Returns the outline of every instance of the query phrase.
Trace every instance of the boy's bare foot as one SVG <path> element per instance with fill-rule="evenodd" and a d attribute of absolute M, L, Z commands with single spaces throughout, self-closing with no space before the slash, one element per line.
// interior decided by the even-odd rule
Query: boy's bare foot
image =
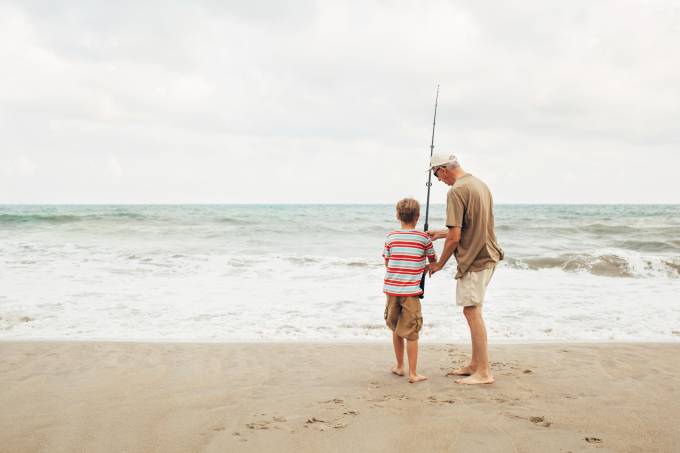
<path fill-rule="evenodd" d="M 400 376 L 404 376 L 404 371 L 402 367 L 394 366 L 391 370 L 393 374 Z"/>
<path fill-rule="evenodd" d="M 475 373 L 476 370 L 470 366 L 467 366 L 451 371 L 447 373 L 447 376 L 469 376 Z"/>
<path fill-rule="evenodd" d="M 417 374 L 413 376 L 410 375 L 409 378 L 409 383 L 414 383 L 422 381 L 427 380 L 427 377 L 425 376 L 419 375 Z"/>
<path fill-rule="evenodd" d="M 454 381 L 459 384 L 475 385 L 478 384 L 490 384 L 495 381 L 492 375 L 484 376 L 480 375 L 476 373 L 465 378 Z"/>

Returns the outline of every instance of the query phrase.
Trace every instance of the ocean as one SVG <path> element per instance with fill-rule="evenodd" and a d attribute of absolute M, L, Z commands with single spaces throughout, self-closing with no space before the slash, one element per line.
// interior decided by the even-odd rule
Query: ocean
<path fill-rule="evenodd" d="M 183 341 L 388 341 L 389 333 L 382 320 L 384 311 L 382 245 L 387 232 L 397 227 L 393 205 L 0 205 L 0 339 L 69 339 Z M 485 313 L 490 342 L 579 341 L 680 341 L 680 205 L 496 205 L 497 237 L 507 256 L 499 266 L 488 290 Z M 455 259 L 441 272 L 427 280 L 422 341 L 469 341 L 469 333 L 459 308 L 455 307 Z M 430 229 L 444 226 L 444 205 L 431 205 Z M 437 241 L 435 246 L 439 254 L 444 241 Z"/>

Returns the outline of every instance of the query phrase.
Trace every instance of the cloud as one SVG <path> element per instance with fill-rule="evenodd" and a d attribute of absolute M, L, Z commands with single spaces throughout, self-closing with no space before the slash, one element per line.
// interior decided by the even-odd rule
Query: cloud
<path fill-rule="evenodd" d="M 434 86 L 442 84 L 436 146 L 458 152 L 471 170 L 493 183 L 498 200 L 506 202 L 647 201 L 680 202 L 678 183 L 658 184 L 680 161 L 672 152 L 680 142 L 680 61 L 673 57 L 680 43 L 680 8 L 676 2 L 507 2 L 408 2 L 402 1 L 336 2 L 314 1 L 284 2 L 72 2 L 66 5 L 31 0 L 0 4 L 0 57 L 4 62 L 0 80 L 0 162 L 16 162 L 22 155 L 36 164 L 36 173 L 22 181 L 0 181 L 0 193 L 12 194 L 7 202 L 75 201 L 352 202 L 391 202 L 405 193 L 422 193 L 422 168 L 427 160 Z M 650 156 L 655 173 L 635 175 L 644 184 L 631 187 L 629 177 L 641 155 Z M 108 187 L 99 178 L 103 168 L 120 183 Z M 58 168 L 56 175 L 42 175 L 39 168 Z M 574 185 L 566 173 L 577 175 L 581 183 Z M 52 178 L 67 182 L 54 187 Z"/>
<path fill-rule="evenodd" d="M 0 174 L 6 177 L 26 177 L 33 176 L 36 171 L 36 165 L 28 158 L 24 156 L 21 156 L 16 158 L 8 159 L 0 161 Z"/>

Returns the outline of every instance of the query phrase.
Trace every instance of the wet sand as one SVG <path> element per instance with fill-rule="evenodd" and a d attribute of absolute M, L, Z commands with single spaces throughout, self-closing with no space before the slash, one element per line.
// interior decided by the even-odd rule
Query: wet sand
<path fill-rule="evenodd" d="M 225 344 L 94 342 L 0 342 L 0 452 L 357 452 L 583 452 L 676 452 L 680 439 L 680 344 L 587 344 L 499 345 L 490 347 L 496 384 L 481 386 L 461 386 L 445 373 L 465 363 L 470 347 L 463 345 L 423 344 L 419 370 L 431 378 L 415 385 L 390 373 L 392 354 L 390 344 L 313 344 L 307 343 Z"/>

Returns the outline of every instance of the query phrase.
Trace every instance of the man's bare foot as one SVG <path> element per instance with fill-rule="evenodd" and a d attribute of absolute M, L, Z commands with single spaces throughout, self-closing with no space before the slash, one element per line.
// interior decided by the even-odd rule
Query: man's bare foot
<path fill-rule="evenodd" d="M 461 368 L 451 371 L 446 374 L 448 376 L 469 376 L 475 373 L 476 370 L 472 367 L 470 366 L 466 366 Z"/>
<path fill-rule="evenodd" d="M 494 379 L 492 375 L 482 376 L 476 373 L 465 378 L 454 381 L 459 384 L 475 385 L 478 384 L 490 384 L 494 382 Z"/>
<path fill-rule="evenodd" d="M 409 378 L 409 383 L 414 383 L 422 381 L 427 380 L 427 377 L 425 376 L 420 375 L 416 374 L 417 375 L 410 375 Z"/>
<path fill-rule="evenodd" d="M 401 367 L 396 366 L 391 369 L 392 373 L 399 376 L 404 376 L 404 371 L 402 367 Z"/>

